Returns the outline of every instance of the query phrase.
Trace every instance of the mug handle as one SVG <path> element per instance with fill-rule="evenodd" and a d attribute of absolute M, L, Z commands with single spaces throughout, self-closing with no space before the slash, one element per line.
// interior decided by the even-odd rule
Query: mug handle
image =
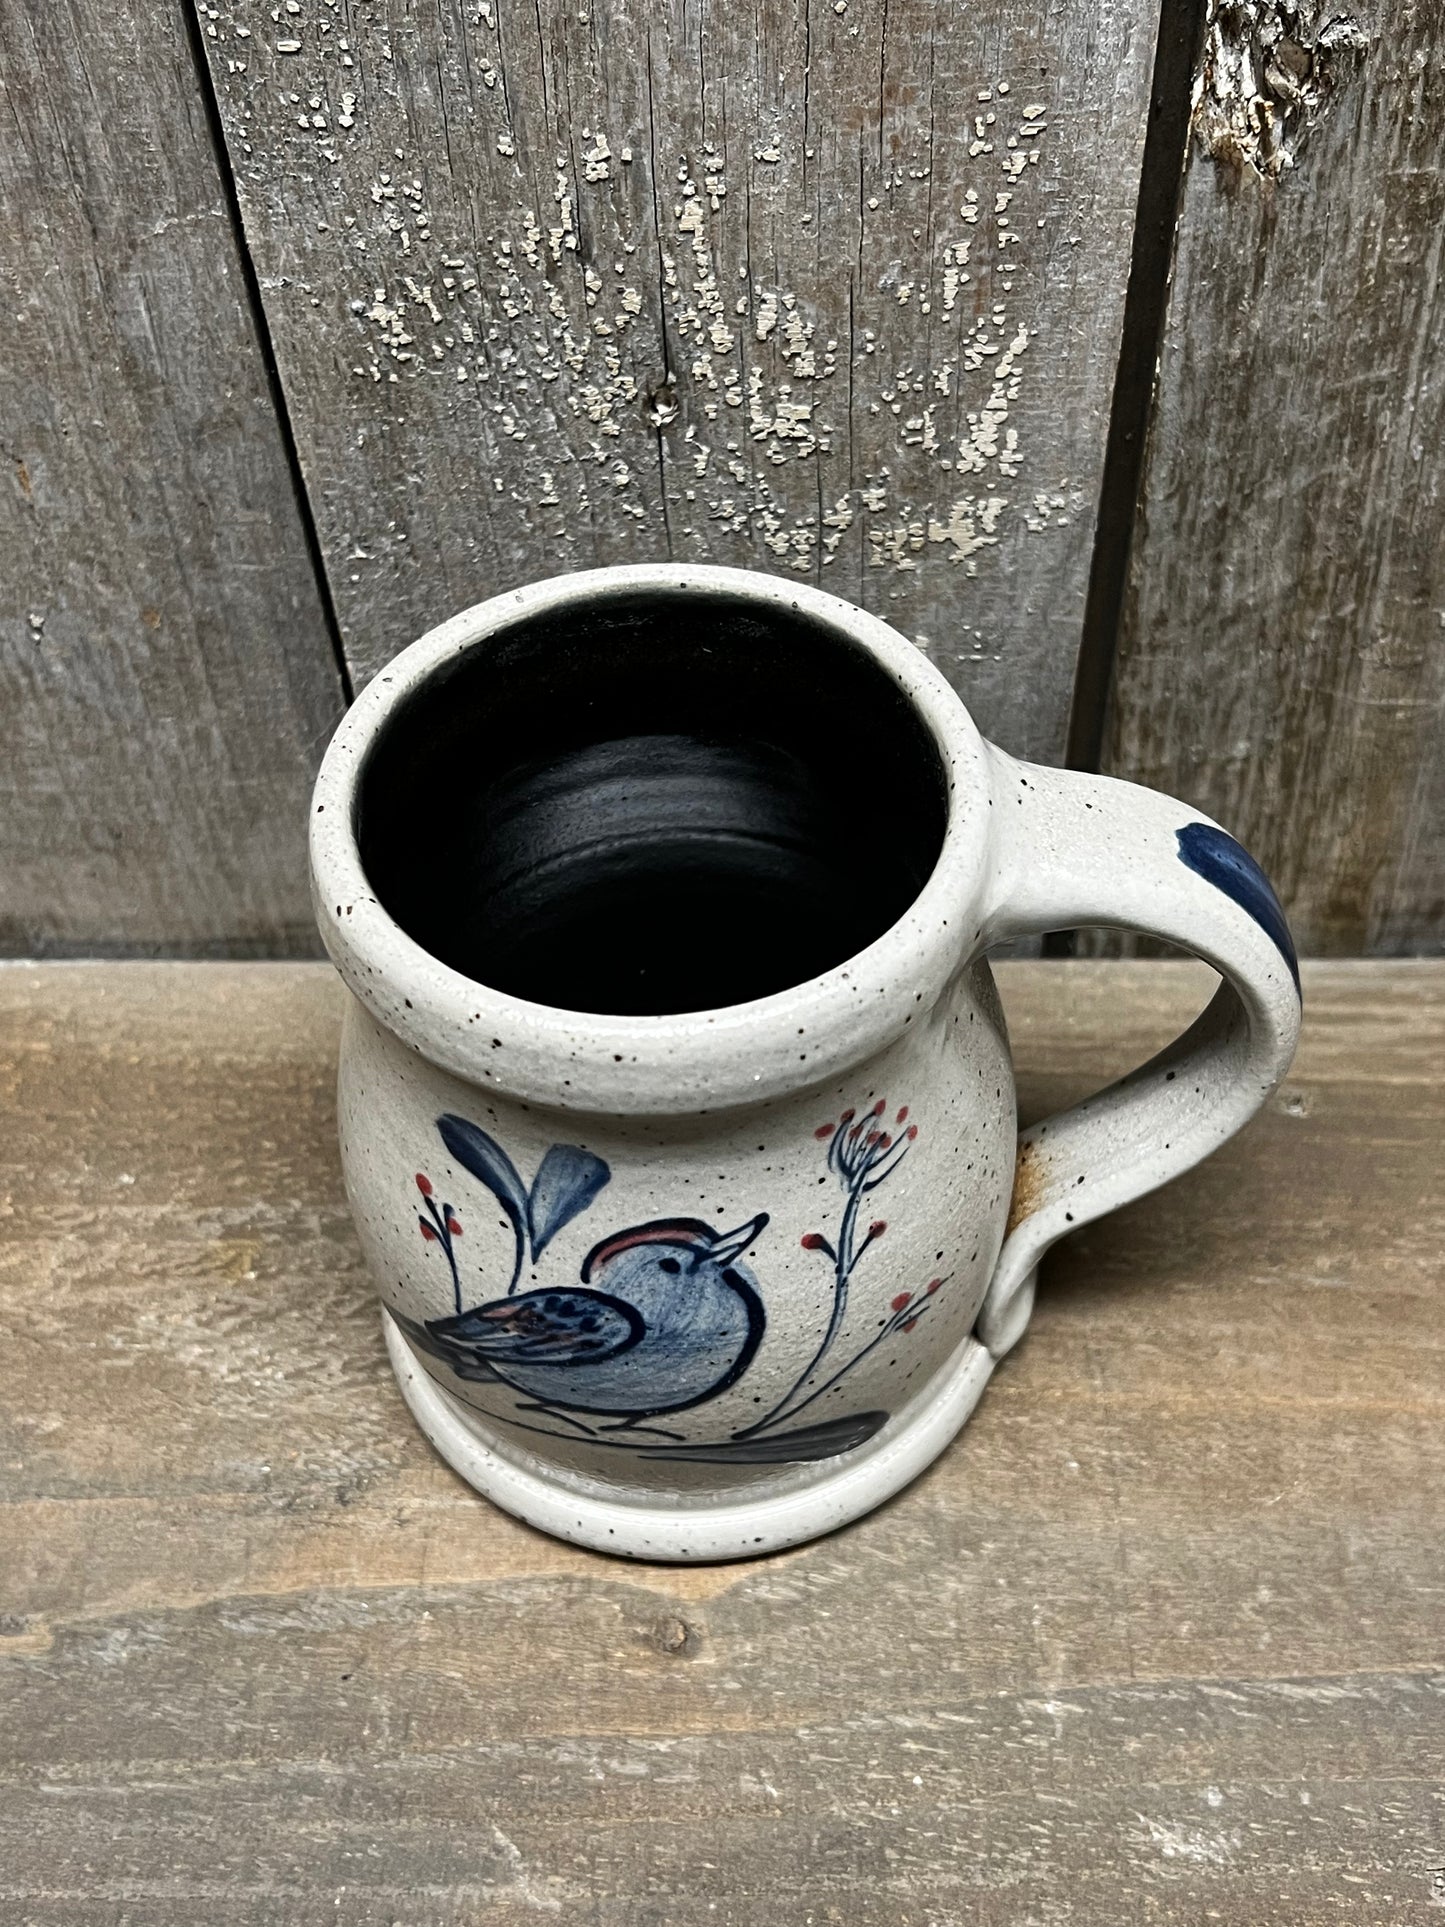
<path fill-rule="evenodd" d="M 1297 961 L 1284 914 L 1263 871 L 1231 836 L 1189 806 L 1154 791 L 1115 779 L 1024 764 L 991 747 L 992 885 L 977 947 L 1077 926 L 1109 926 L 1160 937 L 1193 953 L 1222 973 L 1216 995 L 1187 1032 L 1148 1062 L 1100 1093 L 1021 1132 L 1008 1230 L 977 1324 L 978 1335 L 996 1359 L 1011 1349 L 1029 1321 L 1039 1260 L 1056 1240 L 1182 1174 L 1241 1129 L 1287 1072 L 1297 1043 L 1301 1009 Z"/>

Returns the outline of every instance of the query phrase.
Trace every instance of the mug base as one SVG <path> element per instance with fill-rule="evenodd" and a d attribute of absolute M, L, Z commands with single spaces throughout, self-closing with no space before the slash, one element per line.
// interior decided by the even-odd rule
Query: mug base
<path fill-rule="evenodd" d="M 591 1493 L 562 1482 L 555 1473 L 529 1468 L 520 1452 L 495 1449 L 481 1435 L 475 1419 L 423 1368 L 389 1311 L 381 1314 L 389 1357 L 403 1397 L 425 1435 L 447 1463 L 480 1493 L 527 1524 L 565 1540 L 621 1557 L 654 1562 L 707 1563 L 757 1556 L 805 1542 L 854 1521 L 894 1495 L 926 1469 L 952 1439 L 977 1404 L 996 1360 L 976 1337 L 967 1338 L 942 1368 L 872 1440 L 840 1457 L 837 1468 L 790 1490 L 727 1502 L 642 1493 L 634 1500 Z"/>

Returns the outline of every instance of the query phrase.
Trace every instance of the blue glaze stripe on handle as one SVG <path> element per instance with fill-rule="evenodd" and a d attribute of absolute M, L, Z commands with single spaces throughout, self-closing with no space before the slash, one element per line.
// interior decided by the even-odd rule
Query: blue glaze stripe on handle
<path fill-rule="evenodd" d="M 1287 962 L 1296 990 L 1300 994 L 1300 979 L 1295 948 L 1282 907 L 1266 875 L 1241 844 L 1223 830 L 1203 822 L 1194 822 L 1177 831 L 1179 855 L 1186 866 L 1233 900 L 1265 931 Z"/>

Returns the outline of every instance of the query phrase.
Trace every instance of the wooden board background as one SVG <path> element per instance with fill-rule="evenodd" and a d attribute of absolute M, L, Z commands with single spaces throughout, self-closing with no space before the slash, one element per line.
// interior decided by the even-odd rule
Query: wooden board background
<path fill-rule="evenodd" d="M 1114 689 L 1105 768 L 1185 797 L 1235 829 L 1276 879 L 1303 951 L 1327 955 L 1439 949 L 1445 940 L 1445 125 L 1445 7 L 1432 0 L 1397 7 L 1247 4 L 1220 12 L 1209 36 L 1177 241 L 1174 280 Z"/>
<path fill-rule="evenodd" d="M 1146 128 L 1173 110 L 1150 90 L 1155 44 L 1194 41 L 1193 0 L 1142 13 L 1115 0 L 979 0 L 635 0 L 530 8 L 518 0 L 128 1 L 4 0 L 3 263 L 12 319 L 1 375 L 0 953 L 288 954 L 311 947 L 300 834 L 306 785 L 351 674 L 362 680 L 426 625 L 493 589 L 570 566 L 668 554 L 798 572 L 881 612 L 930 650 L 998 741 L 1059 761 L 1076 673 L 1105 767 L 1186 796 L 1237 829 L 1276 874 L 1306 952 L 1433 951 L 1445 941 L 1445 515 L 1441 407 L 1445 5 L 1201 0 L 1208 17 L 1156 401 L 1116 375 Z M 1099 506 L 1111 401 L 1116 450 L 1152 424 L 1142 484 Z M 1163 249 L 1128 302 L 1140 368 L 1163 300 Z M 1085 618 L 1086 584 L 1119 577 L 1134 526 L 1123 620 Z M 1167 209 L 1158 149 L 1142 206 Z M 1183 62 L 1158 68 L 1182 114 Z"/>
<path fill-rule="evenodd" d="M 114 9 L 86 0 L 7 0 L 2 10 L 5 137 L 0 143 L 1 266 L 8 316 L 0 373 L 0 523 L 4 592 L 0 621 L 0 949 L 47 953 L 161 949 L 192 954 L 281 954 L 314 948 L 302 859 L 305 796 L 321 750 L 341 707 L 340 684 L 246 295 L 243 270 L 182 15 L 152 0 Z"/>
<path fill-rule="evenodd" d="M 1057 759 L 1062 750 L 1087 580 L 1153 56 L 1153 18 L 1117 0 L 1050 0 L 1036 9 L 986 0 L 962 13 L 948 0 L 631 0 L 535 8 L 529 0 L 389 0 L 361 7 L 223 0 L 207 42 L 244 215 L 352 667 L 360 681 L 426 627 L 483 596 L 568 567 L 670 557 L 797 573 L 884 614 L 933 653 L 990 729 L 1015 751 Z"/>
<path fill-rule="evenodd" d="M 603 1927 L 1024 1927 L 1028 1921 L 1086 1927 L 1395 1927 L 1434 1920 L 1445 1828 L 1439 1151 L 1445 972 L 1429 964 L 1307 966 L 1305 1040 L 1289 1082 L 1243 1136 L 1168 1190 L 1079 1234 L 1050 1263 L 1032 1330 L 999 1371 L 964 1434 L 925 1477 L 868 1521 L 798 1552 L 721 1568 L 628 1566 L 544 1539 L 477 1500 L 430 1451 L 396 1394 L 339 1184 L 332 1096 L 341 991 L 324 966 L 57 966 L 0 970 L 0 1916 L 28 1927 L 215 1927 L 598 1923 Z M 1016 965 L 1002 973 L 1026 1108 L 1037 1116 L 1142 1058 L 1201 1006 L 1210 978 L 1194 966 Z"/>

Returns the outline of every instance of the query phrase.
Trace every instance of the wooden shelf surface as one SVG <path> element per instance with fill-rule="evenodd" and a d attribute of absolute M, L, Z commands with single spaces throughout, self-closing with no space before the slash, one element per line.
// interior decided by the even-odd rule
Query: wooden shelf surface
<path fill-rule="evenodd" d="M 54 1927 L 587 1922 L 589 1927 L 1128 1927 L 1128 1923 L 1396 1927 L 1445 1905 L 1445 1322 L 1441 1290 L 1445 964 L 1310 965 L 1297 1067 L 1256 1123 L 1205 1166 L 1055 1253 L 1032 1328 L 944 1459 L 882 1513 L 820 1544 L 746 1565 L 631 1567 L 546 1540 L 478 1500 L 427 1448 L 394 1389 L 339 1182 L 332 1090 L 342 991 L 321 965 L 8 965 L 0 988 L 0 1920 Z M 1053 1109 L 1147 1054 L 1204 1002 L 1209 974 L 1187 964 L 1032 964 L 1002 968 L 1027 1114 Z"/>

